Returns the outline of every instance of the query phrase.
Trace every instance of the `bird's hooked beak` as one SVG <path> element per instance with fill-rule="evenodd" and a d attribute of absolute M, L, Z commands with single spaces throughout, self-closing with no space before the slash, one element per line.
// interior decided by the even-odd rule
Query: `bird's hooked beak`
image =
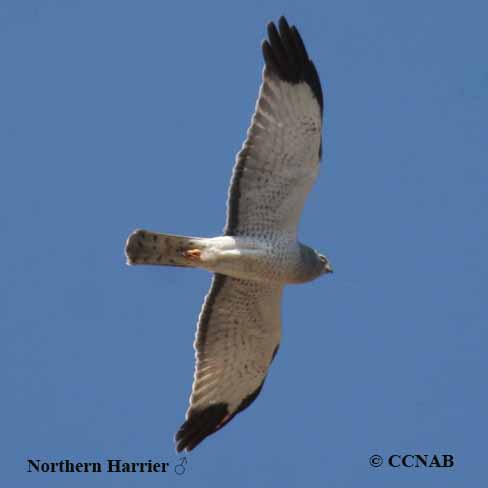
<path fill-rule="evenodd" d="M 333 270 L 329 262 L 328 261 L 325 265 L 325 269 L 326 273 L 333 273 Z"/>

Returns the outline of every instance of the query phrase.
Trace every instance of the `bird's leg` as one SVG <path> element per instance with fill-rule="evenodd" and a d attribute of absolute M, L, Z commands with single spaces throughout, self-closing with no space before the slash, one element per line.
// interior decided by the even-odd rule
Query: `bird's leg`
<path fill-rule="evenodd" d="M 190 250 L 183 251 L 182 255 L 187 259 L 197 261 L 195 260 L 200 260 L 201 258 L 202 251 L 199 249 L 188 249 Z"/>

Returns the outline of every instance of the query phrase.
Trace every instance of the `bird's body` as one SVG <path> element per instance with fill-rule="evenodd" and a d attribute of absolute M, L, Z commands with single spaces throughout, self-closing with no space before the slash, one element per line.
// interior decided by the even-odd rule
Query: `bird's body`
<path fill-rule="evenodd" d="M 176 260 L 182 260 L 180 266 L 197 267 L 235 278 L 266 283 L 293 284 L 306 282 L 314 279 L 323 273 L 323 263 L 314 259 L 315 251 L 291 238 L 262 238 L 238 236 L 219 236 L 211 238 L 177 236 L 155 233 L 143 230 L 133 232 L 127 243 L 127 251 L 129 256 L 129 264 L 164 264 L 177 265 Z M 175 263 L 160 263 L 158 257 L 173 258 Z M 168 243 L 177 242 L 169 252 Z"/>
<path fill-rule="evenodd" d="M 278 30 L 272 22 L 268 26 L 269 41 L 262 43 L 265 68 L 255 112 L 244 144 L 236 159 L 230 186 L 224 235 L 210 238 L 179 236 L 136 230 L 129 238 L 126 245 L 127 263 L 196 267 L 215 273 L 199 317 L 195 342 L 196 358 L 195 376 L 186 420 L 176 434 L 177 450 L 191 450 L 204 439 L 224 426 L 238 413 L 249 406 L 261 391 L 270 365 L 279 347 L 281 332 L 281 300 L 283 287 L 287 284 L 310 281 L 332 270 L 326 258 L 297 240 L 297 226 L 305 200 L 317 176 L 322 149 L 321 132 L 322 128 L 323 96 L 319 78 L 296 27 L 290 27 L 282 16 Z"/>

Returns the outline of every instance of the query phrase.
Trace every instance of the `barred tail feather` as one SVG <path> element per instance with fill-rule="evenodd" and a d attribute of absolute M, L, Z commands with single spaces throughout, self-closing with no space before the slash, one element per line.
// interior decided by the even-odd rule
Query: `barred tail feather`
<path fill-rule="evenodd" d="M 132 265 L 140 264 L 193 267 L 199 266 L 196 262 L 185 257 L 184 253 L 189 250 L 200 247 L 198 245 L 200 238 L 156 233 L 145 230 L 137 230 L 129 236 L 126 244 L 125 251 L 127 259 L 127 264 Z"/>

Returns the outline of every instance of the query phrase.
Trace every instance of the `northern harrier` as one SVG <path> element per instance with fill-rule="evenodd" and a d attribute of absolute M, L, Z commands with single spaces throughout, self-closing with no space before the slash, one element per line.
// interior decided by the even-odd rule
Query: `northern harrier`
<path fill-rule="evenodd" d="M 226 225 L 223 236 L 208 238 L 178 236 L 137 230 L 127 239 L 126 250 L 128 264 L 168 265 L 203 268 L 214 273 L 212 283 L 199 317 L 195 342 L 196 366 L 190 404 L 186 417 L 175 438 L 177 451 L 191 450 L 208 436 L 220 429 L 255 400 L 263 386 L 270 364 L 279 348 L 281 327 L 280 304 L 284 285 L 310 281 L 332 270 L 327 259 L 313 249 L 297 241 L 297 227 L 305 199 L 317 176 L 321 154 L 321 141 L 323 98 L 319 77 L 295 26 L 290 27 L 283 16 L 279 21 L 279 30 L 273 22 L 268 25 L 268 39 L 262 43 L 265 66 L 256 108 L 246 140 L 236 158 L 228 196 Z"/>

